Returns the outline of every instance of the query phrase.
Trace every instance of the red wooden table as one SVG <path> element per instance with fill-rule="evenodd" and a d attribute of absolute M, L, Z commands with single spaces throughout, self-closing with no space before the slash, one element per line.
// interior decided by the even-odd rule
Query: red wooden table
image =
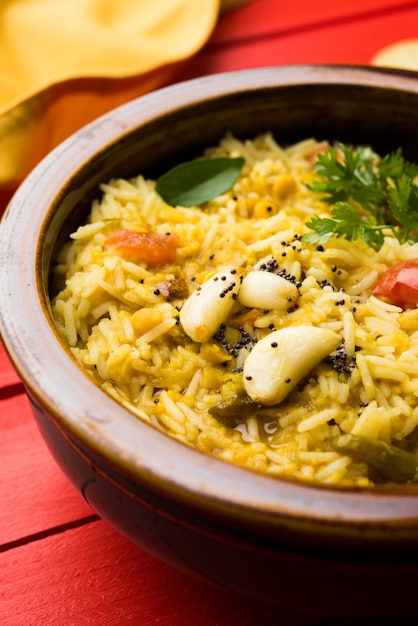
<path fill-rule="evenodd" d="M 187 626 L 274 625 L 287 626 L 344 626 L 355 622 L 327 615 L 325 601 L 323 619 L 304 614 L 302 605 L 298 614 L 291 614 L 228 595 L 185 576 L 132 545 L 97 516 L 68 482 L 54 462 L 36 428 L 21 384 L 0 343 L 0 626 L 11 626 L 154 625 Z M 368 64 L 375 53 L 384 46 L 402 39 L 418 38 L 418 0 L 352 0 L 348 3 L 336 0 L 253 0 L 251 2 L 222 17 L 212 38 L 201 52 L 180 69 L 176 81 L 211 73 L 267 65 L 318 63 Z"/>

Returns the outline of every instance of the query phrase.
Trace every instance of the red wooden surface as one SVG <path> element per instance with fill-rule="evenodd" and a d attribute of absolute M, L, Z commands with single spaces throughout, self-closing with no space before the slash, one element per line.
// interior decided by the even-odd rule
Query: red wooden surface
<path fill-rule="evenodd" d="M 347 626 L 353 622 L 327 616 L 324 601 L 324 618 L 289 614 L 228 595 L 185 576 L 132 545 L 101 520 L 75 491 L 52 459 L 34 424 L 20 381 L 0 344 L 0 626 L 15 626 L 142 625 L 199 626 L 259 625 L 302 626 Z M 348 3 L 331 0 L 253 0 L 248 4 L 223 17 L 207 46 L 178 72 L 177 80 L 212 73 L 265 65 L 305 63 L 331 63 L 368 64 L 372 56 L 382 47 L 399 40 L 418 36 L 418 2 L 390 0 L 352 0 Z M 4 207 L 10 192 L 5 190 L 0 195 L 0 210 Z"/>
<path fill-rule="evenodd" d="M 224 17 L 207 46 L 178 74 L 177 79 L 183 79 L 205 74 L 264 66 L 313 63 L 352 64 L 369 64 L 373 56 L 383 47 L 400 40 L 418 37 L 418 4 L 416 0 L 403 2 L 395 0 L 353 0 L 349 3 L 332 0 L 320 0 L 314 3 L 303 0 L 253 0 L 249 5 Z"/>

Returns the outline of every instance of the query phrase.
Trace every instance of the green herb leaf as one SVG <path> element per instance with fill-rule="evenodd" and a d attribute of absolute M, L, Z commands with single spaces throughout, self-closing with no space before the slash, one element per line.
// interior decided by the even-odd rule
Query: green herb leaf
<path fill-rule="evenodd" d="M 403 158 L 401 149 L 382 158 L 367 147 L 354 148 L 340 143 L 336 148 L 332 147 L 326 152 L 318 154 L 317 162 L 314 166 L 317 178 L 307 187 L 313 191 L 322 194 L 325 202 L 335 205 L 331 210 L 331 217 L 325 219 L 314 215 L 306 225 L 314 231 L 303 236 L 303 240 L 309 243 L 325 244 L 333 235 L 351 240 L 362 239 L 378 250 L 384 242 L 383 230 L 389 230 L 402 244 L 412 238 L 416 240 L 418 225 L 418 187 L 414 182 L 418 176 L 418 166 L 409 162 Z"/>
<path fill-rule="evenodd" d="M 356 151 L 353 147 L 340 143 L 337 148 L 330 147 L 329 151 L 318 154 L 316 163 L 314 167 L 318 178 L 308 187 L 312 190 L 324 194 L 324 200 L 331 204 L 340 201 L 354 200 L 368 210 L 373 212 L 375 203 L 381 201 L 381 191 L 375 184 L 375 179 L 373 168 L 378 156 L 369 148 L 360 148 Z"/>
<path fill-rule="evenodd" d="M 401 243 L 405 243 L 412 231 L 418 227 L 418 187 L 413 184 L 411 178 L 403 174 L 395 182 L 393 187 L 388 190 L 388 205 L 394 218 L 398 223 L 404 226 L 398 237 Z"/>
<path fill-rule="evenodd" d="M 313 230 L 313 233 L 309 233 L 303 236 L 303 240 L 312 244 L 326 244 L 332 236 L 343 237 L 349 240 L 362 239 L 375 248 L 380 248 L 383 242 L 383 237 L 382 230 L 387 228 L 386 226 L 378 225 L 375 218 L 371 215 L 366 222 L 356 211 L 352 206 L 345 202 L 338 202 L 331 211 L 331 218 L 322 218 L 315 215 L 305 225 Z"/>
<path fill-rule="evenodd" d="M 202 204 L 229 190 L 236 181 L 245 162 L 244 158 L 240 157 L 233 158 L 229 157 L 209 157 L 182 163 L 176 166 L 158 178 L 156 185 L 156 190 L 166 203 L 172 206 L 181 206 L 188 207 Z"/>

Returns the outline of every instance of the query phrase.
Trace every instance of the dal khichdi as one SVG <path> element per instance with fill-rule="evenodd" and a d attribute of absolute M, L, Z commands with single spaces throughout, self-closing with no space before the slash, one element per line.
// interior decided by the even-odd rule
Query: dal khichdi
<path fill-rule="evenodd" d="M 198 206 L 170 206 L 157 191 L 155 182 L 139 176 L 130 180 L 111 180 L 101 186 L 102 197 L 93 202 L 88 222 L 79 227 L 61 253 L 54 270 L 64 286 L 51 303 L 56 326 L 75 358 L 106 392 L 137 416 L 200 451 L 259 472 L 337 486 L 371 486 L 393 482 L 404 483 L 415 480 L 418 456 L 418 298 L 404 307 L 372 289 L 389 267 L 418 257 L 418 245 L 395 237 L 391 228 L 373 231 L 380 240 L 341 236 L 336 226 L 330 236 L 309 237 L 310 227 L 318 219 L 332 227 L 330 202 L 313 186 L 317 156 L 331 150 L 327 143 L 309 139 L 283 149 L 269 133 L 244 142 L 229 135 L 204 156 L 239 158 L 244 164 L 233 186 Z"/>

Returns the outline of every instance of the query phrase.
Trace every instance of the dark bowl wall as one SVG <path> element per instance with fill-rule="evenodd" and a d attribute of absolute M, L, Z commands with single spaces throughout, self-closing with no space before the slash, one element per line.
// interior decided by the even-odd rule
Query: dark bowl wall
<path fill-rule="evenodd" d="M 52 454 L 69 479 L 94 510 L 135 544 L 172 566 L 209 584 L 232 593 L 287 610 L 311 615 L 362 618 L 379 616 L 396 619 L 416 615 L 415 589 L 418 572 L 418 547 L 414 539 L 402 549 L 396 541 L 381 543 L 358 541 L 358 535 L 350 538 L 336 537 L 330 543 L 326 523 L 322 530 L 323 540 L 315 531 L 311 534 L 308 527 L 301 534 L 284 524 L 276 526 L 274 534 L 261 523 L 246 524 L 245 515 L 241 524 L 237 515 L 234 522 L 218 513 L 213 515 L 205 509 L 159 491 L 124 474 L 107 460 L 81 444 L 32 399 L 34 414 L 40 431 Z"/>

